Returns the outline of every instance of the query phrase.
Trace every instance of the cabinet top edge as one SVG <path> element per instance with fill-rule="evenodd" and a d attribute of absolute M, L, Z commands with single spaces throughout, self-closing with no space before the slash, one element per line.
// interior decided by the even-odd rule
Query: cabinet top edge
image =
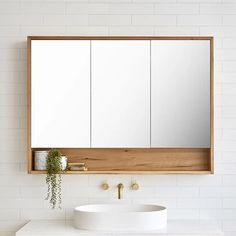
<path fill-rule="evenodd" d="M 30 40 L 213 40 L 213 36 L 27 36 L 27 39 Z"/>

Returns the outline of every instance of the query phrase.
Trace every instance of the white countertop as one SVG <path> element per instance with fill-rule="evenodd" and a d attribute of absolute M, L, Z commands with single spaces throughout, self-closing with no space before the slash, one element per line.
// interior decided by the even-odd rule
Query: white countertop
<path fill-rule="evenodd" d="M 168 225 L 167 228 L 155 231 L 143 232 L 106 232 L 90 231 L 75 229 L 73 226 L 71 221 L 46 220 L 32 220 L 24 226 L 18 231 L 16 232 L 16 236 L 63 236 L 61 235 L 70 236 L 94 236 L 98 235 L 109 236 L 128 235 L 141 236 L 146 236 L 144 235 L 151 236 L 157 235 L 168 236 L 224 236 L 217 222 L 213 221 L 207 221 L 185 220 L 174 220 L 168 221 Z"/>

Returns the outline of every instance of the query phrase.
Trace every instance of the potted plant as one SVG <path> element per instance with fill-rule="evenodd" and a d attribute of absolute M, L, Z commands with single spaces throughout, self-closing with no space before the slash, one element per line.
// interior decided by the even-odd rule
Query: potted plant
<path fill-rule="evenodd" d="M 46 181 L 48 188 L 47 193 L 46 200 L 49 200 L 50 204 L 54 210 L 58 205 L 58 208 L 61 208 L 61 203 L 62 201 L 61 196 L 61 192 L 62 188 L 61 187 L 62 179 L 61 174 L 65 172 L 67 164 L 67 160 L 66 156 L 62 156 L 61 152 L 55 149 L 51 149 L 48 153 L 46 165 L 46 169 L 47 173 L 46 177 Z"/>

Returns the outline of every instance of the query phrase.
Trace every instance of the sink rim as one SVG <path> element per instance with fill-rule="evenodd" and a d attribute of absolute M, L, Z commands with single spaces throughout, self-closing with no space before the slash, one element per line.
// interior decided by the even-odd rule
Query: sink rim
<path fill-rule="evenodd" d="M 163 206 L 153 204 L 117 203 L 111 203 L 109 204 L 89 204 L 78 206 L 74 208 L 74 227 L 80 229 L 95 231 L 120 232 L 128 232 L 147 231 L 160 229 L 166 227 L 167 221 L 167 208 Z"/>
<path fill-rule="evenodd" d="M 126 203 L 122 204 L 110 203 L 108 204 L 87 204 L 78 206 L 74 208 L 74 211 L 83 213 L 106 214 L 112 213 L 113 214 L 117 213 L 118 214 L 129 214 L 146 213 L 150 213 L 166 211 L 168 209 L 165 207 L 160 205 L 150 204 L 139 204 L 133 203 L 135 204 L 128 204 Z"/>

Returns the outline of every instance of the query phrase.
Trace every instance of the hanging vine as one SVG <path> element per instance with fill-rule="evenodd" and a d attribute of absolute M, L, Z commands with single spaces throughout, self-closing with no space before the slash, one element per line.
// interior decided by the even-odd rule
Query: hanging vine
<path fill-rule="evenodd" d="M 51 206 L 54 210 L 58 205 L 58 208 L 61 208 L 62 198 L 61 192 L 62 188 L 61 187 L 62 179 L 61 175 L 64 171 L 62 165 L 61 158 L 62 154 L 58 150 L 54 149 L 51 149 L 48 154 L 46 166 L 47 170 L 46 180 L 47 188 L 48 186 L 46 200 L 49 200 Z"/>

